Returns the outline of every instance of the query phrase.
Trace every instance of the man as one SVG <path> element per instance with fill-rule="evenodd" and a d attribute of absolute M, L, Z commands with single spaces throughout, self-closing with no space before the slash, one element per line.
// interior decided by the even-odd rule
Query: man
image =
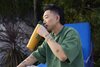
<path fill-rule="evenodd" d="M 65 27 L 63 25 L 65 21 L 64 20 L 64 14 L 63 10 L 59 7 L 55 5 L 52 4 L 46 5 L 44 9 L 43 19 L 44 21 L 45 27 L 41 25 L 38 30 L 37 33 L 41 36 L 45 38 L 45 40 L 42 45 L 27 58 L 21 63 L 16 67 L 25 67 L 33 64 L 38 61 L 42 63 L 46 63 L 47 65 L 47 67 L 84 67 L 82 52 L 81 44 L 80 41 L 79 37 L 77 33 L 73 28 Z"/>

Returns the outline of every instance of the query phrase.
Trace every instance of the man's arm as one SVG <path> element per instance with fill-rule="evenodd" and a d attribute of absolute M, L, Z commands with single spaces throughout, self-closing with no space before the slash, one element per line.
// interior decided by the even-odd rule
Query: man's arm
<path fill-rule="evenodd" d="M 37 63 L 37 60 L 32 54 L 28 57 L 17 66 L 18 67 L 26 67 L 31 65 L 35 63 L 36 61 Z"/>
<path fill-rule="evenodd" d="M 60 61 L 66 61 L 67 59 L 67 58 L 66 54 L 65 54 L 63 49 L 62 48 L 60 44 L 55 41 L 54 40 L 47 30 L 46 29 L 46 28 L 41 25 L 40 28 L 39 27 L 37 32 L 40 36 L 44 37 L 50 48 L 56 57 L 59 58 Z"/>
<path fill-rule="evenodd" d="M 67 60 L 67 56 L 65 55 L 64 51 L 61 46 L 60 44 L 55 41 L 54 40 L 50 35 L 49 33 L 47 37 L 45 37 L 45 38 L 48 44 L 55 56 L 59 58 L 59 60 L 64 62 L 65 61 Z"/>

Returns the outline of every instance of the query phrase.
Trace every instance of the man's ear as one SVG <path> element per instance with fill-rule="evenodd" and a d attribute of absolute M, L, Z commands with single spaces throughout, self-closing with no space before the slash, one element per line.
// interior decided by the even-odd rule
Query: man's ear
<path fill-rule="evenodd" d="M 60 19 L 60 16 L 58 14 L 56 19 L 59 23 Z"/>

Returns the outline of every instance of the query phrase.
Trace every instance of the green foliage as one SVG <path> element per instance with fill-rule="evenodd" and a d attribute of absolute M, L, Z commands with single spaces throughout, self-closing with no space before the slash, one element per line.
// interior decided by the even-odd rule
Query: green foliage
<path fill-rule="evenodd" d="M 33 0 L 0 0 L 0 15 L 13 17 L 16 16 L 23 17 L 27 14 L 31 12 L 33 7 Z"/>

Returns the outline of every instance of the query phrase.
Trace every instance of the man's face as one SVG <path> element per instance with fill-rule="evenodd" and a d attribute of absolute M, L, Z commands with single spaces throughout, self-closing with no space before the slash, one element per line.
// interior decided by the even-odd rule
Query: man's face
<path fill-rule="evenodd" d="M 46 27 L 48 31 L 52 31 L 59 20 L 57 17 L 59 16 L 54 12 L 49 10 L 48 10 L 46 11 L 45 11 L 43 15 L 43 19 L 45 24 L 45 28 Z"/>

